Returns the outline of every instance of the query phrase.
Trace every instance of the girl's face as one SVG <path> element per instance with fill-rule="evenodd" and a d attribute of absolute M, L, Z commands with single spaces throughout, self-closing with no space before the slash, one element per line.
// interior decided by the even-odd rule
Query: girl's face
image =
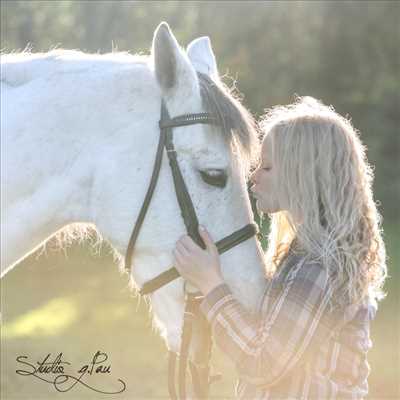
<path fill-rule="evenodd" d="M 256 199 L 257 209 L 264 213 L 274 213 L 280 211 L 282 208 L 278 199 L 277 170 L 277 165 L 274 165 L 273 160 L 273 145 L 271 137 L 271 133 L 263 139 L 261 151 L 261 160 L 260 164 L 252 174 L 250 178 L 254 185 L 250 189 Z"/>

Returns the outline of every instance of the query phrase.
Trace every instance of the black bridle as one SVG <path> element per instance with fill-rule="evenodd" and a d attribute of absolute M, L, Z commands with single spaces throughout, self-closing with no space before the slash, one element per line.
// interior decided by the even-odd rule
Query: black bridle
<path fill-rule="evenodd" d="M 165 149 L 169 160 L 169 164 L 172 172 L 175 190 L 181 213 L 188 235 L 201 247 L 205 250 L 205 245 L 198 231 L 199 224 L 195 210 L 180 169 L 173 141 L 173 128 L 189 125 L 200 124 L 206 124 L 219 125 L 218 120 L 208 113 L 188 114 L 176 117 L 170 118 L 166 105 L 162 98 L 161 105 L 161 117 L 159 122 L 160 136 L 152 176 L 144 201 L 130 238 L 125 258 L 125 269 L 130 271 L 134 249 L 138 236 L 153 195 L 160 171 L 163 154 Z M 185 377 L 192 326 L 193 317 L 203 318 L 196 315 L 199 301 L 199 293 L 187 293 L 181 347 L 179 359 L 180 363 L 179 378 L 179 399 L 186 399 Z M 255 224 L 249 224 L 215 243 L 220 254 L 228 250 L 253 236 L 258 232 Z M 209 380 L 208 373 L 208 365 L 199 367 L 190 362 L 190 368 L 195 392 L 197 396 L 203 398 L 207 397 Z M 172 267 L 144 284 L 139 292 L 143 295 L 149 294 L 172 281 L 180 276 L 176 268 Z M 174 385 L 175 365 L 176 354 L 170 353 L 169 370 L 169 390 L 172 400 L 177 398 Z M 211 341 L 206 345 L 210 358 L 211 350 Z"/>

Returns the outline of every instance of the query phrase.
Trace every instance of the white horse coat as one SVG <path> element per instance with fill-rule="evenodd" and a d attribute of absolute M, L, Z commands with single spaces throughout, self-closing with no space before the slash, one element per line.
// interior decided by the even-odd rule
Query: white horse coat
<path fill-rule="evenodd" d="M 161 97 L 165 100 L 171 116 L 204 111 L 195 69 L 218 80 L 215 58 L 207 37 L 191 42 L 187 54 L 180 48 L 165 23 L 155 33 L 151 58 L 142 58 L 126 54 L 90 55 L 75 51 L 55 50 L 45 54 L 26 53 L 3 55 L 1 62 L 1 190 L 2 221 L 1 226 L 1 266 L 3 275 L 56 231 L 73 223 L 92 224 L 123 258 L 150 179 L 158 140 Z M 253 221 L 247 193 L 244 173 L 230 147 L 216 127 L 195 125 L 174 129 L 174 140 L 180 166 L 193 201 L 200 223 L 207 227 L 215 241 Z M 139 286 L 172 266 L 172 251 L 178 238 L 186 233 L 177 202 L 168 161 L 164 157 L 159 179 L 150 207 L 141 230 L 133 258 L 132 279 Z M 249 309 L 255 308 L 264 286 L 262 251 L 254 238 L 239 245 L 221 256 L 223 275 L 238 299 Z M 179 349 L 184 300 L 183 280 L 179 278 L 150 296 L 155 319 L 170 349 Z M 199 171 L 210 171 L 223 168 L 229 178 L 225 189 L 208 186 L 201 178 Z"/>

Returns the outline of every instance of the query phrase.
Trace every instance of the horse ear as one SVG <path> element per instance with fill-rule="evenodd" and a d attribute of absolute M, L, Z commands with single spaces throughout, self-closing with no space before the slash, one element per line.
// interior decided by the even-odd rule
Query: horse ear
<path fill-rule="evenodd" d="M 187 83 L 196 81 L 196 74 L 193 67 L 185 54 L 181 49 L 177 41 L 166 22 L 162 22 L 157 28 L 154 34 L 152 49 L 152 53 L 154 61 L 155 75 L 160 86 L 163 91 L 168 91 L 174 88 L 176 88 L 187 79 Z"/>
<path fill-rule="evenodd" d="M 218 72 L 217 65 L 214 53 L 211 44 L 209 37 L 201 37 L 194 40 L 188 45 L 187 52 L 189 58 L 196 71 L 200 72 L 204 74 L 208 75 L 214 79 L 218 79 Z"/>

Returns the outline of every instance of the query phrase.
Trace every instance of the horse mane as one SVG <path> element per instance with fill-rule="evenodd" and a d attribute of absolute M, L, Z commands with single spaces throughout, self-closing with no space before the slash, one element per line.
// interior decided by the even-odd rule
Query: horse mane
<path fill-rule="evenodd" d="M 18 87 L 29 83 L 37 79 L 45 77 L 53 74 L 78 73 L 95 70 L 101 68 L 115 68 L 123 64 L 142 65 L 147 65 L 148 61 L 148 56 L 133 54 L 126 52 L 114 52 L 103 54 L 91 54 L 82 52 L 78 50 L 55 49 L 45 53 L 33 53 L 26 51 L 15 53 L 1 54 L 1 82 L 14 87 Z"/>

